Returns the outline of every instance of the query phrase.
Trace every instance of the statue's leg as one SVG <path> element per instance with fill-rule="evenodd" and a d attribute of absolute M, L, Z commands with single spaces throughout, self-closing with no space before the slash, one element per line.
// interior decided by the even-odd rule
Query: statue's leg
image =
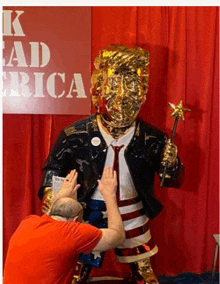
<path fill-rule="evenodd" d="M 151 258 L 146 258 L 146 259 L 139 261 L 135 263 L 130 263 L 132 274 L 133 283 L 138 284 L 159 284 L 159 282 L 151 266 L 150 259 Z"/>
<path fill-rule="evenodd" d="M 87 283 L 88 278 L 93 266 L 89 264 L 81 263 L 79 270 L 79 274 L 78 275 L 74 275 L 73 278 L 74 278 L 72 282 L 72 284 L 82 283 L 81 284 Z"/>
<path fill-rule="evenodd" d="M 72 284 L 81 283 L 87 283 L 90 273 L 93 267 L 101 267 L 104 256 L 104 252 L 99 252 L 99 254 L 98 255 L 92 252 L 88 254 L 81 253 L 79 257 L 79 262 L 77 263 L 78 269 L 78 273 L 73 276 L 74 280 L 73 280 Z M 87 205 L 87 214 L 84 214 L 84 220 L 89 222 L 92 225 L 99 228 L 107 228 L 107 218 L 103 218 L 103 213 L 101 212 L 106 210 L 106 207 L 104 201 L 95 200 L 91 200 Z"/>

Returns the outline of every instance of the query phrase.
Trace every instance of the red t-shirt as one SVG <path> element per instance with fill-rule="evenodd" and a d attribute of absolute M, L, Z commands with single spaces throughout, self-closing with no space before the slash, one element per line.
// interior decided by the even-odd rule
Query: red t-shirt
<path fill-rule="evenodd" d="M 70 284 L 73 278 L 73 272 L 78 258 L 78 254 L 82 252 L 87 253 L 91 252 L 101 238 L 102 234 L 102 231 L 88 224 L 84 224 L 77 222 L 55 221 L 46 214 L 42 216 L 31 215 L 25 218 L 21 223 L 11 238 L 8 251 L 5 265 L 3 283 L 6 284 L 27 284 L 57 284 Z"/>

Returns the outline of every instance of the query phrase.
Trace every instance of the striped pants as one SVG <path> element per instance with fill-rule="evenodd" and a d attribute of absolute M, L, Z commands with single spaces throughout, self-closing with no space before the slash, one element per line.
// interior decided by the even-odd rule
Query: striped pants
<path fill-rule="evenodd" d="M 127 200 L 119 200 L 118 203 L 119 210 L 123 221 L 126 239 L 122 245 L 115 249 L 116 256 L 118 261 L 122 263 L 131 263 L 146 259 L 152 256 L 157 253 L 158 247 L 153 244 L 151 237 L 150 230 L 148 224 L 149 218 L 143 213 L 143 206 L 142 202 L 139 197 Z M 105 205 L 104 201 L 98 200 L 91 200 L 90 204 L 87 204 L 91 211 L 91 212 L 88 218 L 89 223 L 97 227 L 102 228 L 107 227 L 107 214 Z"/>

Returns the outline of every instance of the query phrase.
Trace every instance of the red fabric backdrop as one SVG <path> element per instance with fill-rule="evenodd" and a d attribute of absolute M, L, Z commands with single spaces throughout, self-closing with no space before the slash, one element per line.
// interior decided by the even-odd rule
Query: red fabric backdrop
<path fill-rule="evenodd" d="M 170 188 L 160 188 L 157 179 L 155 186 L 155 194 L 165 207 L 162 213 L 151 224 L 153 238 L 159 247 L 159 253 L 151 259 L 156 272 L 160 274 L 172 275 L 185 271 L 200 273 L 206 270 L 211 270 L 214 248 L 214 241 L 211 235 L 218 233 L 219 207 L 218 172 L 219 153 L 218 142 L 218 86 L 219 20 L 219 7 L 92 7 L 92 62 L 98 54 L 98 50 L 112 43 L 123 44 L 130 46 L 136 45 L 147 49 L 150 53 L 150 82 L 147 100 L 141 111 L 140 115 L 145 121 L 155 125 L 170 134 L 172 128 L 173 120 L 170 116 L 171 110 L 168 106 L 168 102 L 177 103 L 183 99 L 184 106 L 191 109 L 190 113 L 185 113 L 185 121 L 179 121 L 175 142 L 178 147 L 179 154 L 186 168 L 186 177 L 182 188 L 178 190 Z M 3 252 L 5 257 L 9 240 L 22 218 L 33 213 L 40 214 L 40 202 L 37 196 L 41 178 L 41 170 L 50 149 L 61 129 L 82 116 L 71 115 L 20 115 L 4 114 L 3 121 L 3 207 L 4 212 L 3 233 Z"/>

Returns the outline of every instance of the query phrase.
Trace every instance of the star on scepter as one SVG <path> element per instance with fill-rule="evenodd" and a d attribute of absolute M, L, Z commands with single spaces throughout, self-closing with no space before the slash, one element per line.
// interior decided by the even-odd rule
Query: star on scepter
<path fill-rule="evenodd" d="M 178 117 L 182 119 L 183 121 L 184 119 L 184 115 L 183 117 L 184 112 L 187 112 L 192 110 L 183 108 L 182 104 L 182 100 L 175 106 L 174 104 L 170 103 L 168 103 L 170 107 L 174 110 L 171 115 L 172 116 Z"/>
<path fill-rule="evenodd" d="M 192 111 L 189 109 L 183 108 L 182 103 L 182 99 L 177 105 L 171 104 L 173 103 L 168 103 L 169 105 L 173 110 L 171 116 L 175 117 L 173 128 L 170 140 L 170 143 L 173 143 L 174 136 L 175 134 L 178 121 L 178 120 L 180 117 L 183 121 L 184 119 L 184 112 Z M 168 166 L 168 162 L 166 162 L 162 176 L 161 183 L 160 182 L 160 187 L 162 187 L 163 186 L 166 174 L 166 171 Z"/>

